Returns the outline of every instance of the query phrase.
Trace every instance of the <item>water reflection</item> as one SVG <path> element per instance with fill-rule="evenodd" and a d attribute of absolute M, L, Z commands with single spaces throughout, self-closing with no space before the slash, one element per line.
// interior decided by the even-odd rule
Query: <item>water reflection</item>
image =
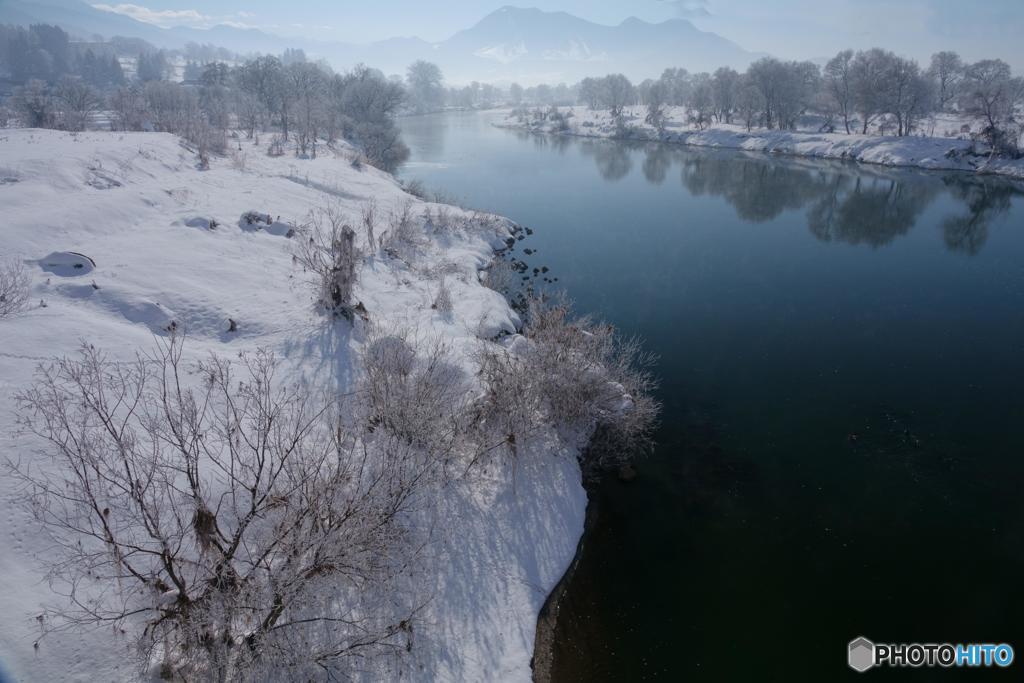
<path fill-rule="evenodd" d="M 824 241 L 839 241 L 854 245 L 861 244 L 878 247 L 891 243 L 896 237 L 908 233 L 921 213 L 939 192 L 931 183 L 853 176 L 836 176 L 831 188 L 818 199 L 807 213 L 808 226 L 812 234 Z"/>
<path fill-rule="evenodd" d="M 671 151 L 666 145 L 649 145 L 645 150 L 645 159 L 642 167 L 645 178 L 651 183 L 659 185 L 663 183 L 672 164 Z"/>
<path fill-rule="evenodd" d="M 989 227 L 993 220 L 1009 212 L 1012 198 L 1021 194 L 1020 190 L 1009 183 L 987 182 L 982 179 L 965 175 L 945 177 L 944 181 L 951 194 L 966 204 L 966 211 L 959 215 L 947 217 L 943 223 L 943 234 L 946 245 L 951 250 L 962 251 L 972 255 L 978 252 L 987 239 Z"/>
<path fill-rule="evenodd" d="M 610 144 L 604 141 L 584 140 L 579 147 L 585 155 L 592 157 L 601 175 L 605 180 L 616 181 L 626 177 L 631 171 L 633 167 L 633 161 L 630 147 L 627 145 L 614 143 Z M 562 137 L 557 139 L 568 139 Z"/>
<path fill-rule="evenodd" d="M 908 233 L 926 208 L 943 193 L 964 204 L 962 213 L 944 219 L 943 236 L 948 249 L 974 255 L 984 245 L 992 222 L 1010 211 L 1012 198 L 1024 195 L 1021 188 L 1009 180 L 958 173 L 944 175 L 901 169 L 896 171 L 822 160 L 779 159 L 768 156 L 650 144 L 638 145 L 591 140 L 577 141 L 581 152 L 592 159 L 603 179 L 618 182 L 633 172 L 635 157 L 642 155 L 641 171 L 647 183 L 662 185 L 675 163 L 679 165 L 682 186 L 692 195 L 724 198 L 744 221 L 769 222 L 787 211 L 804 211 L 810 232 L 821 241 L 881 247 Z M 554 137 L 563 145 L 570 139 Z"/>

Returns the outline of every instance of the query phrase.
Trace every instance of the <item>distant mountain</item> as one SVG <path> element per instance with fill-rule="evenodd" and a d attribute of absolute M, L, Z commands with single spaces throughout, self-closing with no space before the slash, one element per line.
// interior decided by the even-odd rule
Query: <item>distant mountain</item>
<path fill-rule="evenodd" d="M 575 81 L 585 76 L 603 75 L 610 72 L 621 72 L 634 79 L 657 77 L 666 66 L 682 66 L 692 71 L 710 70 L 725 65 L 743 68 L 757 56 L 718 35 L 698 30 L 688 20 L 676 19 L 654 24 L 631 17 L 617 26 L 600 25 L 566 13 L 504 7 L 487 16 L 471 28 L 457 33 L 437 47 L 437 60 L 448 63 L 448 70 L 454 74 L 467 67 L 474 73 L 484 73 L 480 80 L 512 79 L 524 82 L 541 81 Z"/>
<path fill-rule="evenodd" d="M 136 20 L 125 15 L 97 9 L 82 0 L 0 0 L 0 24 L 12 24 L 25 25 L 35 23 L 57 24 L 74 37 L 89 39 L 97 35 L 108 39 L 116 35 L 120 36 L 140 38 L 159 48 L 180 48 L 189 42 L 211 44 L 237 52 L 281 52 L 285 47 L 294 46 L 293 42 L 270 35 L 259 30 L 220 25 L 207 29 L 196 29 L 187 27 L 163 28 Z"/>
<path fill-rule="evenodd" d="M 471 27 L 435 44 L 416 38 L 396 38 L 365 44 L 315 41 L 280 37 L 256 30 L 220 25 L 207 30 L 182 27 L 163 29 L 119 14 L 98 10 L 79 0 L 1 0 L 0 23 L 57 23 L 73 34 L 83 37 L 120 35 L 142 38 L 159 47 L 182 47 L 187 42 L 212 44 L 238 52 L 278 53 L 287 47 L 303 48 L 310 56 L 323 57 L 342 70 L 362 61 L 387 73 L 402 73 L 411 62 L 421 58 L 440 64 L 449 83 L 518 81 L 522 84 L 574 82 L 584 77 L 621 72 L 635 80 L 658 76 L 666 66 L 682 66 L 693 72 L 710 70 L 725 65 L 742 68 L 759 56 L 714 33 L 701 31 L 682 18 L 653 24 L 631 17 L 615 27 L 597 24 L 563 12 L 551 12 L 507 6 L 493 12 Z"/>

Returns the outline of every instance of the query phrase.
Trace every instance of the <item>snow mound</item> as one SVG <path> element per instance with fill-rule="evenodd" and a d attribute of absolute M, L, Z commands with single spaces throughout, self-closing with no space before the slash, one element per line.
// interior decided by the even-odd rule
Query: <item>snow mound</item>
<path fill-rule="evenodd" d="M 36 262 L 41 269 L 45 271 L 61 277 L 78 277 L 88 274 L 94 270 L 96 266 L 95 261 L 82 253 L 67 251 L 69 252 L 54 252 Z"/>
<path fill-rule="evenodd" d="M 154 333 L 160 335 L 166 334 L 172 327 L 177 325 L 175 312 L 159 303 L 140 298 L 134 299 L 125 297 L 107 296 L 102 302 L 104 306 L 116 311 L 131 323 L 146 325 Z"/>
<path fill-rule="evenodd" d="M 213 230 L 218 226 L 218 222 L 214 219 L 202 217 L 193 217 L 185 220 L 184 223 L 185 226 L 205 230 Z"/>

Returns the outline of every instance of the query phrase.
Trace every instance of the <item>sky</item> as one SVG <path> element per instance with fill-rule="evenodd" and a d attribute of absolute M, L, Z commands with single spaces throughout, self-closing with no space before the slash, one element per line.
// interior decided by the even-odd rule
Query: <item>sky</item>
<path fill-rule="evenodd" d="M 752 51 L 765 52 L 786 59 L 814 59 L 827 57 L 844 48 L 885 47 L 903 55 L 923 59 L 939 49 L 954 49 L 970 60 L 997 56 L 1024 70 L 1024 42 L 1020 38 L 1024 25 L 1024 0 L 518 0 L 444 0 L 436 3 L 419 0 L 301 0 L 285 3 L 267 0 L 137 0 L 138 4 L 124 4 L 111 0 L 104 4 L 91 3 L 161 25 L 209 26 L 218 23 L 255 27 L 279 35 L 363 43 L 398 36 L 416 36 L 432 41 L 441 40 L 506 4 L 570 13 L 601 24 L 616 24 L 631 16 L 654 22 L 684 16 L 702 30 L 715 32 Z"/>

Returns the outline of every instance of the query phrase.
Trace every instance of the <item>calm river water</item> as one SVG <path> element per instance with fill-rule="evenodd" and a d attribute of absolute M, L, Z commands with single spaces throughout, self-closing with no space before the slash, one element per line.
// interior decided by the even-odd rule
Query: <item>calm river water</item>
<path fill-rule="evenodd" d="M 536 231 L 516 249 L 532 267 L 548 266 L 579 308 L 642 336 L 657 355 L 664 412 L 655 450 L 632 483 L 609 480 L 592 492 L 599 513 L 560 613 L 554 665 L 555 680 L 834 681 L 857 676 L 846 667 L 846 642 L 861 634 L 877 642 L 1010 642 L 1024 662 L 1024 192 L 1002 180 L 691 148 L 532 136 L 492 127 L 493 113 L 459 113 L 404 119 L 401 124 L 413 156 L 401 172 L 474 207 L 504 214 Z M 977 679 L 982 671 L 872 671 L 902 680 Z"/>

